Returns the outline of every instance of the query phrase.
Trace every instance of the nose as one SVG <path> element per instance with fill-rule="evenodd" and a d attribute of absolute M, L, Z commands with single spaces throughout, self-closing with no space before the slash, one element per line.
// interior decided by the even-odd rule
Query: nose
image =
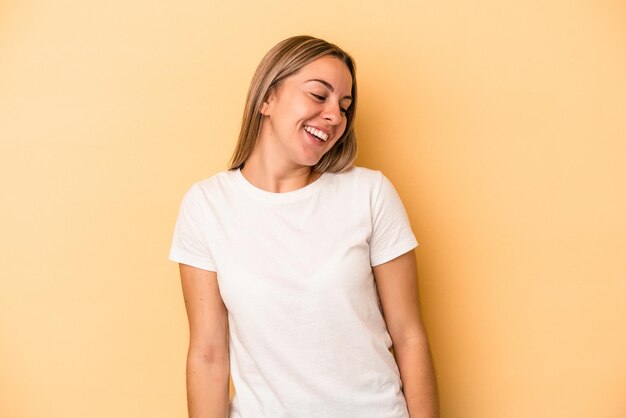
<path fill-rule="evenodd" d="M 342 119 L 342 115 L 340 107 L 338 103 L 333 103 L 329 101 L 325 107 L 323 116 L 325 120 L 334 125 L 336 125 L 340 123 Z"/>

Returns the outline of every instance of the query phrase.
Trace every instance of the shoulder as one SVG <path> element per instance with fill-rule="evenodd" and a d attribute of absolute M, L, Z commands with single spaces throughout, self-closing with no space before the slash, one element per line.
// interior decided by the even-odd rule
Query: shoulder
<path fill-rule="evenodd" d="M 381 189 L 385 187 L 386 178 L 381 171 L 357 166 L 353 166 L 352 168 L 338 173 L 329 173 L 326 188 L 327 192 L 340 199 L 352 202 L 356 204 L 363 204 L 369 207 L 373 205 L 378 199 L 381 193 Z"/>
<path fill-rule="evenodd" d="M 210 177 L 195 182 L 186 192 L 184 198 L 185 202 L 205 203 L 227 193 L 231 190 L 235 181 L 236 172 L 232 170 L 228 170 L 217 173 Z"/>
<path fill-rule="evenodd" d="M 337 173 L 333 173 L 333 177 L 335 181 L 342 182 L 369 188 L 376 188 L 380 186 L 384 178 L 384 174 L 380 171 L 358 166 L 354 166 L 345 171 Z"/>
<path fill-rule="evenodd" d="M 372 204 L 381 204 L 390 199 L 395 200 L 399 199 L 399 195 L 391 181 L 381 171 L 357 166 L 352 167 L 352 168 L 341 173 L 337 173 L 338 178 L 342 179 L 345 184 L 357 193 L 364 195 L 368 195 Z"/>
<path fill-rule="evenodd" d="M 195 193 L 202 193 L 210 195 L 224 191 L 232 187 L 236 179 L 237 174 L 235 170 L 227 170 L 215 174 L 212 176 L 195 182 L 191 187 L 188 192 Z"/>
<path fill-rule="evenodd" d="M 194 190 L 194 189 L 207 191 L 216 190 L 230 186 L 235 178 L 236 174 L 235 170 L 226 170 L 215 174 L 210 177 L 200 180 L 196 182 L 192 185 L 190 190 Z"/>

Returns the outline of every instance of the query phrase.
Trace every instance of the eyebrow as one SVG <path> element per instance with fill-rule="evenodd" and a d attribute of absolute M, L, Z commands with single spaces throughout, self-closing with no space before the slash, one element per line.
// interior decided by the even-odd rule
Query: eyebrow
<path fill-rule="evenodd" d="M 309 82 L 314 81 L 322 84 L 328 88 L 331 92 L 334 92 L 334 87 L 328 82 L 324 80 L 320 79 L 311 79 L 306 81 Z M 353 100 L 352 96 L 348 95 L 343 97 L 342 96 L 341 100 L 348 99 L 352 101 Z"/>

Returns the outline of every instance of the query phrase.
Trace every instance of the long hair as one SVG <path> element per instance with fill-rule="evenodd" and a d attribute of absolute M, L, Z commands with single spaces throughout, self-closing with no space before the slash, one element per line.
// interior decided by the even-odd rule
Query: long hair
<path fill-rule="evenodd" d="M 352 86 L 351 91 L 352 101 L 347 111 L 347 121 L 345 130 L 342 136 L 326 154 L 312 167 L 315 172 L 339 172 L 350 168 L 353 164 L 356 157 L 357 148 L 353 122 L 356 114 L 357 94 L 357 87 L 354 61 L 350 55 L 337 46 L 321 39 L 308 36 L 295 36 L 284 40 L 273 47 L 264 57 L 257 68 L 250 85 L 245 105 L 238 141 L 230 163 L 230 169 L 242 168 L 255 147 L 260 130 L 262 119 L 261 108 L 270 90 L 278 86 L 281 81 L 290 76 L 306 65 L 319 58 L 326 56 L 334 56 L 341 60 L 348 68 L 352 77 Z"/>

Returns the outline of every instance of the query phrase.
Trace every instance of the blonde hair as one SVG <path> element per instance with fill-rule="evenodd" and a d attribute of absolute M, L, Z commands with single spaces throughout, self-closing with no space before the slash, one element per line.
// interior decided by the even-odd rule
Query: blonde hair
<path fill-rule="evenodd" d="M 351 168 L 356 157 L 357 146 L 353 123 L 356 114 L 357 94 L 357 87 L 354 61 L 350 55 L 337 46 L 321 39 L 308 36 L 295 36 L 284 40 L 273 47 L 264 57 L 257 68 L 249 88 L 243 115 L 238 141 L 230 163 L 230 169 L 242 168 L 255 147 L 261 126 L 262 117 L 261 108 L 270 90 L 278 86 L 281 81 L 290 76 L 306 65 L 319 58 L 326 56 L 334 56 L 341 60 L 348 68 L 352 77 L 352 87 L 351 91 L 352 101 L 347 112 L 347 121 L 345 130 L 342 136 L 312 169 L 317 172 L 338 172 Z"/>

